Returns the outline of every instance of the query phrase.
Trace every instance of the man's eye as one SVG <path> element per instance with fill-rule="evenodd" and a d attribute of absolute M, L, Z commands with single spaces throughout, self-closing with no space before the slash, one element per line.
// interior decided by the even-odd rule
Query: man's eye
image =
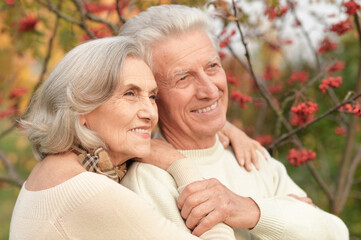
<path fill-rule="evenodd" d="M 209 66 L 212 68 L 213 68 L 217 66 L 219 64 L 216 63 L 214 63 Z"/>
<path fill-rule="evenodd" d="M 188 77 L 184 76 L 183 77 L 178 80 L 184 81 L 182 80 L 186 80 L 186 78 Z"/>

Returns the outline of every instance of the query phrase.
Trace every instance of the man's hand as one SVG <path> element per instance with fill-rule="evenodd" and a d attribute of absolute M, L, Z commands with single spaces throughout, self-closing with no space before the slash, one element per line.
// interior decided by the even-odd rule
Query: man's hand
<path fill-rule="evenodd" d="M 145 158 L 140 159 L 138 158 L 135 160 L 145 163 L 151 164 L 156 166 L 165 170 L 174 162 L 181 159 L 185 158 L 185 156 L 179 152 L 170 144 L 166 142 L 159 139 L 151 139 L 151 151 L 149 156 Z"/>
<path fill-rule="evenodd" d="M 255 227 L 260 217 L 260 211 L 256 203 L 250 198 L 246 198 L 235 194 L 223 185 L 216 179 L 211 179 L 207 180 L 199 181 L 188 185 L 178 198 L 178 206 L 181 210 L 181 214 L 184 219 L 186 219 L 186 226 L 191 229 L 194 229 L 192 233 L 198 237 L 218 223 L 223 222 L 231 227 L 249 229 Z"/>
<path fill-rule="evenodd" d="M 227 121 L 225 125 L 218 133 L 219 138 L 224 147 L 227 148 L 231 144 L 234 150 L 237 159 L 240 165 L 245 167 L 247 171 L 252 171 L 252 162 L 258 171 L 259 167 L 258 157 L 256 151 L 257 149 L 266 159 L 267 157 L 261 144 L 254 140 L 250 138 L 241 130 Z"/>

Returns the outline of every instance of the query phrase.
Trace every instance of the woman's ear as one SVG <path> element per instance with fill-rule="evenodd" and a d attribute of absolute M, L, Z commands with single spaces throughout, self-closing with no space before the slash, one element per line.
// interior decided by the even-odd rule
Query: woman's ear
<path fill-rule="evenodd" d="M 80 119 L 79 117 L 81 125 L 86 126 L 86 115 L 80 115 Z"/>

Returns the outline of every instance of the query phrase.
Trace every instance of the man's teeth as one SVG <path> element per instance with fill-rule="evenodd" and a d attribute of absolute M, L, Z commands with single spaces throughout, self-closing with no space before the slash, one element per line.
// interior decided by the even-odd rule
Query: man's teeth
<path fill-rule="evenodd" d="M 134 129 L 133 129 L 130 131 L 141 133 L 148 133 L 148 129 L 144 129 L 136 128 Z"/>
<path fill-rule="evenodd" d="M 196 110 L 197 113 L 203 113 L 207 112 L 216 108 L 217 104 L 217 102 L 215 103 L 209 107 L 201 109 Z"/>

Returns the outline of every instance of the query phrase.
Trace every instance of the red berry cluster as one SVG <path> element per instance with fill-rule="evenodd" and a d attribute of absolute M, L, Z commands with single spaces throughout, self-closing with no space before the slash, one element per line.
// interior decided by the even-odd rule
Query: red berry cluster
<path fill-rule="evenodd" d="M 274 18 L 283 16 L 289 9 L 289 6 L 287 5 L 283 7 L 277 6 L 268 6 L 265 11 L 265 15 L 268 15 L 268 19 L 271 20 L 275 19 Z"/>
<path fill-rule="evenodd" d="M 318 105 L 315 103 L 311 101 L 306 102 L 302 103 L 301 103 L 296 106 L 292 107 L 291 106 L 292 115 L 291 120 L 291 124 L 295 126 L 301 126 L 313 120 L 315 111 L 316 112 L 318 112 Z"/>
<path fill-rule="evenodd" d="M 228 46 L 230 42 L 232 37 L 236 34 L 236 31 L 234 30 L 233 29 L 229 35 L 227 35 L 226 34 L 226 30 L 223 30 L 220 35 L 220 37 L 226 35 L 225 37 L 224 38 L 219 44 L 220 47 L 223 48 L 227 47 Z"/>
<path fill-rule="evenodd" d="M 15 4 L 15 0 L 5 0 L 5 3 L 9 5 L 14 5 Z"/>
<path fill-rule="evenodd" d="M 321 42 L 320 47 L 317 52 L 321 54 L 322 53 L 334 50 L 338 48 L 338 44 L 331 42 L 331 41 L 328 37 L 324 38 Z"/>
<path fill-rule="evenodd" d="M 346 9 L 347 14 L 352 15 L 356 14 L 357 11 L 361 9 L 361 6 L 357 3 L 351 0 L 352 1 L 350 1 L 343 3 L 343 6 L 347 8 Z"/>
<path fill-rule="evenodd" d="M 331 87 L 333 88 L 337 88 L 341 85 L 343 81 L 341 76 L 339 76 L 335 78 L 334 77 L 330 77 L 326 79 L 323 79 L 320 85 L 319 84 L 319 89 L 323 92 L 321 93 L 326 93 L 326 90 Z"/>
<path fill-rule="evenodd" d="M 342 111 L 355 115 L 359 117 L 361 117 L 361 107 L 358 105 L 357 104 L 353 105 L 349 104 L 346 104 L 342 106 L 339 109 Z"/>
<path fill-rule="evenodd" d="M 221 51 L 219 51 L 219 54 L 218 52 L 220 59 L 224 59 L 226 57 L 226 53 L 225 53 Z"/>
<path fill-rule="evenodd" d="M 240 82 L 236 80 L 238 79 L 236 78 L 231 70 L 227 70 L 226 74 L 227 82 L 231 84 L 233 84 L 239 86 L 240 86 Z"/>
<path fill-rule="evenodd" d="M 8 117 L 15 114 L 17 112 L 17 108 L 15 107 L 11 107 L 5 110 L 1 111 L 0 112 L 0 120 Z"/>
<path fill-rule="evenodd" d="M 111 11 L 116 10 L 116 5 L 114 4 L 103 4 L 91 2 L 84 2 L 83 5 L 84 9 L 89 12 L 92 13 L 100 13 L 106 11 Z"/>
<path fill-rule="evenodd" d="M 270 145 L 273 141 L 273 139 L 274 139 L 272 135 L 259 135 L 252 138 L 255 138 L 253 139 L 259 142 L 262 146 L 266 146 Z"/>
<path fill-rule="evenodd" d="M 10 91 L 9 98 L 11 99 L 18 98 L 24 95 L 28 92 L 28 88 L 24 87 L 19 87 L 15 88 Z"/>
<path fill-rule="evenodd" d="M 345 66 L 345 62 L 343 61 L 338 61 L 332 65 L 329 69 L 328 72 L 331 73 L 335 73 L 339 72 L 343 70 Z"/>
<path fill-rule="evenodd" d="M 281 75 L 281 73 L 279 69 L 271 65 L 268 65 L 266 68 L 264 73 L 263 76 L 265 80 L 271 80 L 275 78 L 279 78 Z"/>
<path fill-rule="evenodd" d="M 23 33 L 21 32 L 26 32 L 34 30 L 36 25 L 39 21 L 40 20 L 36 17 L 32 16 L 28 16 L 23 18 L 19 21 L 19 23 L 18 32 Z"/>
<path fill-rule="evenodd" d="M 252 98 L 249 96 L 243 94 L 236 90 L 232 90 L 231 95 L 230 93 L 230 98 L 234 101 L 238 101 L 241 107 L 242 108 L 246 108 L 246 107 L 245 103 L 248 102 L 252 101 Z"/>
<path fill-rule="evenodd" d="M 290 149 L 289 153 L 287 156 L 288 161 L 293 165 L 296 166 L 304 165 L 307 161 L 314 160 L 316 157 L 316 153 L 311 150 L 297 150 L 293 148 L 291 149 Z"/>
<path fill-rule="evenodd" d="M 96 27 L 94 27 L 90 29 L 97 38 L 102 38 L 112 36 L 112 33 L 108 26 L 103 24 Z M 86 34 L 82 36 L 82 40 L 85 41 L 92 39 Z"/>
<path fill-rule="evenodd" d="M 345 20 L 331 26 L 329 29 L 330 31 L 335 32 L 340 36 L 341 35 L 345 33 L 353 28 L 352 22 L 348 19 Z"/>
<path fill-rule="evenodd" d="M 346 136 L 347 134 L 347 129 L 344 127 L 337 127 L 334 132 L 335 132 L 336 135 Z"/>
<path fill-rule="evenodd" d="M 282 92 L 284 88 L 284 84 L 282 82 L 279 82 L 272 84 L 268 86 L 268 89 L 271 94 L 278 94 Z"/>
<path fill-rule="evenodd" d="M 309 73 L 302 71 L 292 71 L 291 75 L 287 81 L 288 84 L 291 85 L 295 83 L 295 82 L 304 83 L 308 80 L 309 76 Z"/>

